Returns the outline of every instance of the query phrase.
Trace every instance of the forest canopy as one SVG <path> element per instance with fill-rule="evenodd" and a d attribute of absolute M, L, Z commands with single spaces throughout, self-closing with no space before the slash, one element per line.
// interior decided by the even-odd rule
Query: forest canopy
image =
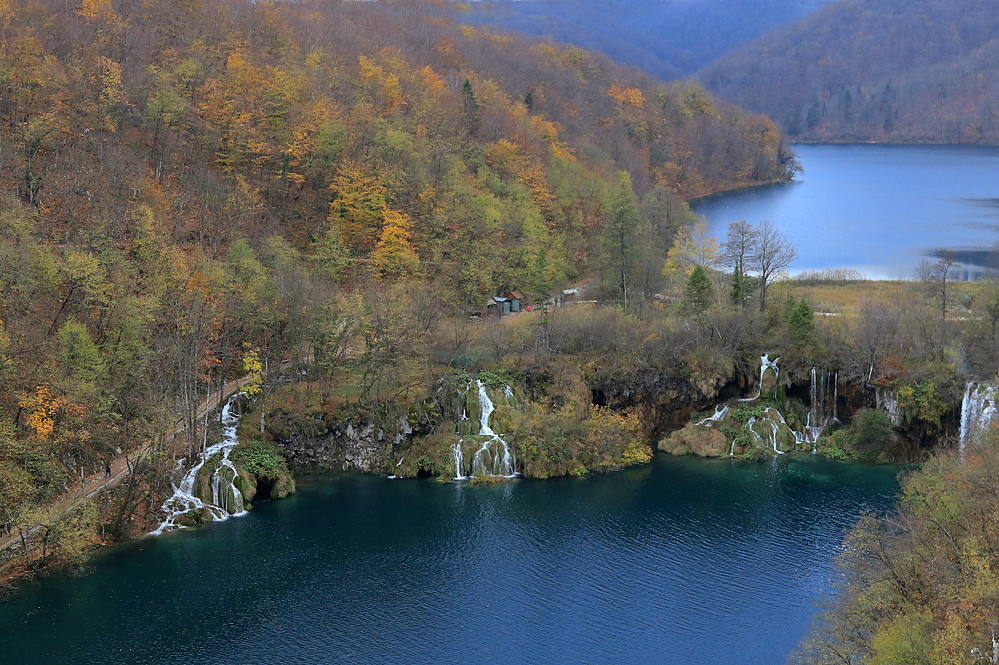
<path fill-rule="evenodd" d="M 0 0 L 0 344 L 0 509 L 5 519 L 21 525 L 34 506 L 114 457 L 173 431 L 178 413 L 192 448 L 204 431 L 196 410 L 253 356 L 269 368 L 283 360 L 295 364 L 310 354 L 330 373 L 345 351 L 344 330 L 364 335 L 381 372 L 390 370 L 407 338 L 439 312 L 472 313 L 490 296 L 512 288 L 541 299 L 581 276 L 625 273 L 636 297 L 652 293 L 673 234 L 690 220 L 684 197 L 790 177 L 795 164 L 771 121 L 719 102 L 692 83 L 667 85 L 577 48 L 505 36 L 425 15 L 436 3 L 337 2 L 257 3 L 240 0 L 84 0 L 79 4 L 36 0 Z M 623 233 L 632 251 L 620 266 L 608 252 L 611 231 Z"/>

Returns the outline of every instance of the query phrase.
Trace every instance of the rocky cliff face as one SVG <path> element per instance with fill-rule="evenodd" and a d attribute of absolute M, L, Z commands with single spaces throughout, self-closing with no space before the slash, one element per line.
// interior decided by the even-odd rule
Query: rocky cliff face
<path fill-rule="evenodd" d="M 723 378 L 712 382 L 706 390 L 685 379 L 681 379 L 670 373 L 661 371 L 649 371 L 618 378 L 602 379 L 592 386 L 593 402 L 598 405 L 611 407 L 615 409 L 629 409 L 638 413 L 647 434 L 678 429 L 689 421 L 691 414 L 713 405 L 718 395 L 726 386 Z"/>
<path fill-rule="evenodd" d="M 389 467 L 393 449 L 399 446 L 408 447 L 413 436 L 426 433 L 410 424 L 405 417 L 400 417 L 399 422 L 389 429 L 368 422 L 355 425 L 350 422 L 323 423 L 323 427 L 314 427 L 309 431 L 294 427 L 285 428 L 280 432 L 272 432 L 276 449 L 287 461 L 289 467 L 293 472 L 306 471 L 356 471 L 370 473 L 386 471 Z"/>

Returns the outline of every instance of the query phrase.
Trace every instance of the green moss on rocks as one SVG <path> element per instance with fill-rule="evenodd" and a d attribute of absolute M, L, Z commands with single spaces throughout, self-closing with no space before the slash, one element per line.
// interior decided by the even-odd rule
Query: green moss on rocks
<path fill-rule="evenodd" d="M 246 502 L 256 498 L 260 486 L 265 484 L 271 487 L 267 498 L 274 499 L 284 498 L 295 491 L 295 483 L 285 460 L 272 444 L 256 439 L 251 439 L 240 442 L 231 452 L 229 456 L 239 470 L 239 479 L 237 487 L 243 494 Z"/>

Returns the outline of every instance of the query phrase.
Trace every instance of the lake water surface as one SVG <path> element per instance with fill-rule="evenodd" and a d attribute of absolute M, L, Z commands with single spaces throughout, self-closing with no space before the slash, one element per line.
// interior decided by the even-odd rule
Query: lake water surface
<path fill-rule="evenodd" d="M 983 250 L 991 250 L 999 239 L 999 148 L 968 146 L 837 145 L 793 145 L 805 172 L 789 183 L 707 197 L 690 204 L 695 213 L 706 216 L 715 236 L 723 243 L 729 222 L 744 220 L 755 224 L 769 218 L 795 244 L 799 256 L 790 269 L 792 273 L 850 267 L 876 279 L 911 278 L 916 265 L 925 258 L 935 260 L 940 250 L 956 250 L 969 278 L 982 273 L 982 267 L 992 263 Z"/>
<path fill-rule="evenodd" d="M 651 465 L 588 478 L 513 482 L 491 487 L 362 476 L 317 476 L 304 479 L 296 496 L 258 506 L 245 517 L 139 541 L 105 552 L 85 576 L 42 579 L 0 603 L 0 657 L 7 663 L 570 663 L 773 664 L 782 662 L 807 629 L 818 601 L 837 577 L 831 561 L 862 507 L 887 510 L 897 489 L 896 468 L 829 462 L 813 455 L 787 455 L 765 463 L 656 456 Z"/>

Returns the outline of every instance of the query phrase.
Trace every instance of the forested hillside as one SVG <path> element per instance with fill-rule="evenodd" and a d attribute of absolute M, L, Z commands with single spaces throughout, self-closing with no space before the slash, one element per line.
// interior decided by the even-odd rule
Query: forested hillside
<path fill-rule="evenodd" d="M 531 35 L 544 36 L 606 54 L 617 61 L 638 67 L 665 80 L 683 78 L 739 46 L 774 29 L 802 18 L 831 0 L 495 0 L 465 4 L 467 20 L 479 24 L 493 25 Z"/>
<path fill-rule="evenodd" d="M 406 336 L 425 329 L 443 313 L 467 314 L 481 309 L 485 298 L 512 287 L 542 299 L 573 279 L 604 271 L 632 290 L 632 303 L 654 290 L 672 235 L 690 217 L 681 197 L 787 177 L 794 164 L 772 122 L 716 101 L 693 84 L 665 85 L 581 50 L 501 36 L 424 16 L 422 3 L 307 2 L 270 4 L 242 1 L 0 0 L 0 453 L 0 520 L 32 525 L 31 510 L 107 460 L 173 431 L 179 413 L 190 448 L 204 443 L 198 408 L 226 379 L 246 373 L 246 359 L 271 367 L 283 358 L 296 371 L 309 358 L 328 368 L 345 349 L 341 311 L 363 312 L 366 361 L 379 372 L 392 372 Z M 128 532 L 127 515 L 156 501 L 155 479 L 120 494 L 114 530 Z"/>
<path fill-rule="evenodd" d="M 902 142 L 999 143 L 999 95 L 994 74 L 999 62 L 999 16 L 994 3 L 983 0 L 842 0 L 829 5 L 800 22 L 774 32 L 704 68 L 696 77 L 722 98 L 769 115 L 796 141 L 897 141 Z"/>
<path fill-rule="evenodd" d="M 845 580 L 832 608 L 820 616 L 813 631 L 793 661 L 802 665 L 829 665 L 842 663 L 959 665 L 967 663 L 995 663 L 999 658 L 996 612 L 999 607 L 999 581 L 996 570 L 999 565 L 997 485 L 999 456 L 993 430 L 983 442 L 958 453 L 941 454 L 904 479 L 898 512 L 883 518 L 871 514 L 862 519 L 845 541 L 845 551 L 840 558 Z"/>

